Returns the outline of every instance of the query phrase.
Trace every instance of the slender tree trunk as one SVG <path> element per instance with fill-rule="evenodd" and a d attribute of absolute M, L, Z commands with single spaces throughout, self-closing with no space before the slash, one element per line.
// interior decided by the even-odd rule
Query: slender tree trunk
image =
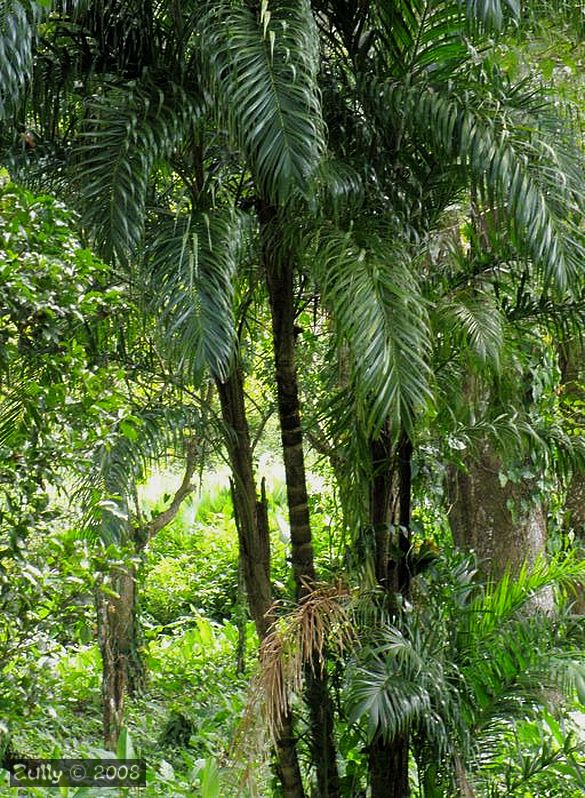
<path fill-rule="evenodd" d="M 584 375 L 584 360 L 585 346 L 583 341 L 579 339 L 574 339 L 567 342 L 561 347 L 560 356 L 562 390 L 565 401 L 573 402 L 576 408 L 575 413 L 583 415 L 578 409 L 582 404 L 585 398 Z M 567 486 L 565 509 L 566 526 L 573 531 L 576 540 L 581 547 L 585 547 L 585 469 L 576 467 Z M 577 589 L 573 606 L 573 610 L 580 615 L 585 615 L 585 584 L 579 584 Z"/>
<path fill-rule="evenodd" d="M 98 587 L 96 594 L 96 605 L 98 625 L 98 643 L 102 659 L 102 684 L 103 730 L 105 747 L 114 751 L 123 722 L 125 694 L 141 688 L 144 681 L 144 668 L 139 649 L 139 630 L 137 614 L 137 569 L 133 563 L 124 565 L 113 573 L 109 587 L 112 592 L 107 594 Z M 127 530 L 134 555 L 141 555 L 149 540 L 174 519 L 182 503 L 194 489 L 191 481 L 195 468 L 195 448 L 192 442 L 188 442 L 185 472 L 182 482 L 168 507 L 153 518 L 145 525 L 138 523 Z"/>
<path fill-rule="evenodd" d="M 271 622 L 270 613 L 271 602 L 270 563 L 270 544 L 267 524 L 262 523 L 264 516 L 264 503 L 258 501 L 252 458 L 252 452 L 246 413 L 241 368 L 235 367 L 225 382 L 216 381 L 225 429 L 227 447 L 233 479 L 234 510 L 238 532 L 241 562 L 250 611 L 261 639 L 265 637 Z"/>
<path fill-rule="evenodd" d="M 226 433 L 226 441 L 232 474 L 234 510 L 238 532 L 241 565 L 250 610 L 260 641 L 265 638 L 273 621 L 270 573 L 270 545 L 266 498 L 264 488 L 258 501 L 252 457 L 252 450 L 246 413 L 242 372 L 238 363 L 225 382 L 216 381 Z M 304 798 L 304 791 L 298 759 L 292 714 L 288 713 L 283 722 L 275 753 L 277 774 L 282 786 L 284 798 Z"/>
<path fill-rule="evenodd" d="M 411 468 L 412 446 L 410 439 L 403 433 L 395 450 L 392 441 L 390 430 L 387 425 L 370 445 L 372 461 L 372 480 L 370 490 L 370 522 L 374 533 L 375 549 L 375 567 L 377 580 L 383 591 L 385 602 L 391 608 L 397 594 L 408 597 L 410 578 L 406 558 L 410 544 L 409 538 L 411 503 Z M 388 741 L 381 735 L 376 736 L 369 747 L 368 754 L 369 780 L 372 798 L 409 798 L 409 733 L 405 732 Z M 399 553 L 391 558 L 390 551 Z"/>
<path fill-rule="evenodd" d="M 285 472 L 291 541 L 291 554 L 293 573 L 299 600 L 310 591 L 315 581 L 315 571 L 307 491 L 295 350 L 294 266 L 290 253 L 285 251 L 278 233 L 273 226 L 277 213 L 272 206 L 263 206 L 259 215 L 263 239 L 263 255 L 267 281 L 272 320 L 278 407 Z M 316 768 L 318 793 L 319 798 L 338 798 L 340 792 L 333 724 L 333 708 L 328 689 L 326 671 L 314 673 L 308 667 L 305 674 L 307 688 L 306 697 L 310 715 L 312 758 Z"/>
<path fill-rule="evenodd" d="M 119 734 L 123 723 L 125 696 L 128 688 L 131 673 L 136 675 L 141 669 L 141 663 L 137 648 L 136 633 L 136 595 L 135 570 L 131 565 L 117 572 L 110 586 L 117 596 L 105 595 L 102 591 L 98 591 L 97 600 L 98 624 L 98 640 L 102 661 L 102 696 L 104 744 L 106 749 L 115 751 Z"/>

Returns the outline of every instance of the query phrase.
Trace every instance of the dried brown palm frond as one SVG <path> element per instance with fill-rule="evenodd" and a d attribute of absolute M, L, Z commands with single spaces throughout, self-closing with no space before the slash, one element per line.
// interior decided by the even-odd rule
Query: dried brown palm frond
<path fill-rule="evenodd" d="M 260 647 L 258 668 L 250 687 L 250 695 L 244 717 L 236 734 L 233 747 L 233 759 L 240 762 L 253 762 L 263 757 L 270 747 L 268 743 L 276 744 L 285 721 L 289 716 L 291 701 L 302 693 L 303 684 L 307 670 L 322 671 L 326 661 L 326 652 L 334 651 L 339 654 L 358 645 L 351 613 L 351 591 L 344 583 L 338 582 L 334 584 L 320 583 L 312 587 L 293 610 L 282 615 L 283 604 L 276 604 L 273 615 L 279 615 Z"/>

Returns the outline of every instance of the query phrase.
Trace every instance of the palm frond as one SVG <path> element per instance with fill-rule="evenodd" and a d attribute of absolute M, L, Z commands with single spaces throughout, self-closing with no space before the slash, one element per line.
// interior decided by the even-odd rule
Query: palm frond
<path fill-rule="evenodd" d="M 230 210 L 217 210 L 201 215 L 179 214 L 175 220 L 161 221 L 155 228 L 157 233 L 147 244 L 144 261 L 145 277 L 149 289 L 150 305 L 157 315 L 172 355 L 180 368 L 197 383 L 206 369 L 210 369 L 214 377 L 226 378 L 234 355 L 236 340 L 234 324 L 234 296 L 235 276 L 242 229 L 242 219 Z"/>
<path fill-rule="evenodd" d="M 444 751 L 448 746 L 448 736 L 442 719 L 435 709 L 437 696 L 442 693 L 444 707 L 450 701 L 449 692 L 446 688 L 446 677 L 440 660 L 436 657 L 429 657 L 428 645 L 430 641 L 417 634 L 406 637 L 399 629 L 389 626 L 382 630 L 382 643 L 370 651 L 366 650 L 360 655 L 361 663 L 350 674 L 347 693 L 348 709 L 351 723 L 366 719 L 369 739 L 373 739 L 378 733 L 390 740 L 403 733 L 423 728 L 428 729 L 439 750 Z"/>
<path fill-rule="evenodd" d="M 410 86 L 396 82 L 379 89 L 380 99 L 420 146 L 428 146 L 438 158 L 459 159 L 478 185 L 485 186 L 487 197 L 501 223 L 507 225 L 518 246 L 542 267 L 545 282 L 563 289 L 578 275 L 584 251 L 582 237 L 578 224 L 582 202 L 582 158 L 567 142 L 568 137 L 561 118 L 551 113 L 545 102 L 523 85 L 511 89 L 498 84 L 494 77 L 495 105 L 480 93 L 474 98 L 471 88 L 460 96 L 448 95 L 421 81 Z M 421 130 L 429 137 L 426 145 L 421 139 Z"/>
<path fill-rule="evenodd" d="M 585 562 L 573 555 L 563 558 L 559 557 L 547 559 L 541 557 L 530 567 L 527 563 L 514 575 L 508 572 L 498 582 L 489 582 L 483 594 L 474 600 L 463 634 L 476 641 L 483 647 L 489 647 L 489 641 L 494 634 L 499 634 L 503 625 L 507 620 L 514 619 L 520 611 L 524 608 L 543 590 L 554 586 L 558 587 L 576 582 L 585 574 Z"/>
<path fill-rule="evenodd" d="M 324 135 L 317 82 L 319 59 L 319 43 L 309 0 L 276 0 L 270 3 L 262 2 L 258 16 L 244 4 L 222 1 L 209 3 L 200 23 L 201 57 L 207 71 L 207 78 L 220 105 L 219 110 L 246 156 L 264 197 L 273 204 L 282 204 L 293 192 L 303 189 L 306 181 L 316 169 L 324 148 Z"/>
<path fill-rule="evenodd" d="M 125 90 L 113 88 L 91 104 L 87 124 L 76 153 L 77 166 L 75 176 L 79 185 L 84 211 L 84 221 L 91 230 L 97 247 L 107 257 L 117 256 L 124 259 L 137 251 L 143 235 L 147 193 L 152 169 L 158 159 L 169 156 L 175 146 L 186 136 L 194 121 L 201 114 L 204 102 L 199 95 L 187 92 L 180 84 L 165 82 L 157 83 L 155 75 L 149 75 L 140 82 L 133 83 Z"/>
<path fill-rule="evenodd" d="M 33 65 L 33 47 L 37 32 L 37 25 L 49 14 L 51 3 L 31 0 L 5 0 L 0 8 L 0 120 L 4 119 L 7 115 L 18 103 L 20 95 L 30 76 Z"/>
<path fill-rule="evenodd" d="M 484 0 L 466 0 L 466 9 L 468 17 L 472 20 L 478 22 L 489 30 L 501 30 L 504 25 L 507 13 L 514 19 L 518 19 L 521 13 L 520 0 Z"/>
<path fill-rule="evenodd" d="M 379 50 L 386 58 L 390 56 L 389 67 L 395 76 L 426 70 L 436 72 L 446 68 L 453 71 L 468 55 L 468 37 L 479 30 L 500 31 L 508 18 L 517 19 L 520 13 L 519 0 L 427 0 L 399 0 L 395 2 L 374 4 L 372 13 L 375 17 L 377 37 L 381 46 Z"/>
<path fill-rule="evenodd" d="M 492 365 L 497 371 L 499 367 L 501 354 L 504 343 L 504 321 L 492 294 L 482 291 L 461 291 L 439 303 L 434 313 L 438 319 L 437 332 L 448 336 L 450 344 L 459 344 L 473 353 L 482 363 Z"/>
<path fill-rule="evenodd" d="M 466 56 L 466 47 L 463 35 L 466 31 L 466 22 L 463 4 L 449 0 L 445 2 L 430 2 L 430 0 L 399 0 L 399 2 L 377 4 L 376 11 L 380 24 L 380 36 L 383 47 L 382 52 L 390 56 L 390 67 L 396 77 L 412 71 L 440 68 L 447 63 L 450 68 Z"/>
<path fill-rule="evenodd" d="M 346 340 L 351 354 L 351 367 L 354 373 L 356 390 L 364 399 L 366 425 L 376 433 L 389 418 L 410 428 L 418 411 L 430 401 L 429 370 L 429 355 L 430 347 L 426 308 L 412 266 L 413 254 L 396 240 L 377 240 L 373 232 L 363 246 L 351 231 L 347 234 L 332 235 L 323 240 L 317 253 L 315 268 L 324 303 L 332 314 L 340 341 Z"/>

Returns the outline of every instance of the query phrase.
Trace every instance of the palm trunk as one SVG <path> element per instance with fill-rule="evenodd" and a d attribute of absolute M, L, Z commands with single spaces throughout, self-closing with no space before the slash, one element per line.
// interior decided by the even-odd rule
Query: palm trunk
<path fill-rule="evenodd" d="M 401 735 L 388 742 L 381 738 L 377 738 L 369 747 L 369 775 L 371 794 L 371 798 L 409 798 L 408 767 L 409 748 L 407 735 Z"/>
<path fill-rule="evenodd" d="M 383 591 L 385 601 L 391 607 L 396 594 L 408 597 L 410 585 L 410 576 L 406 563 L 406 555 L 408 551 L 411 504 L 411 469 L 412 443 L 406 434 L 402 434 L 395 453 L 389 429 L 387 425 L 370 445 L 372 461 L 372 479 L 370 491 L 370 522 L 374 533 L 375 553 L 375 568 L 377 580 Z M 409 798 L 409 733 L 405 732 L 387 741 L 382 734 L 375 737 L 369 747 L 368 755 L 369 780 L 372 798 Z M 397 525 L 400 530 L 392 535 L 393 511 L 398 509 Z M 400 556 L 390 558 L 391 542 L 393 551 L 400 551 Z"/>
<path fill-rule="evenodd" d="M 262 206 L 260 220 L 263 237 L 263 251 L 272 320 L 278 407 L 285 472 L 291 541 L 291 554 L 293 573 L 299 600 L 310 591 L 315 581 L 315 572 L 305 468 L 295 350 L 294 270 L 290 252 L 285 252 L 278 234 L 272 227 L 277 214 L 272 206 Z M 314 673 L 307 667 L 306 674 L 306 698 L 310 715 L 311 740 L 310 744 L 312 757 L 316 769 L 319 798 L 338 798 L 340 791 L 334 739 L 333 709 L 325 671 Z"/>
<path fill-rule="evenodd" d="M 560 358 L 562 391 L 566 401 L 573 404 L 580 416 L 583 415 L 578 409 L 582 404 L 585 397 L 585 391 L 583 385 L 583 368 L 585 349 L 582 341 L 573 339 L 565 343 L 560 349 Z M 565 510 L 566 526 L 573 531 L 576 540 L 582 549 L 585 544 L 585 471 L 582 467 L 576 466 L 567 487 Z M 585 615 L 585 584 L 581 583 L 577 587 L 573 608 L 574 612 L 581 615 Z"/>
<path fill-rule="evenodd" d="M 241 368 L 237 364 L 225 382 L 216 381 L 226 433 L 226 441 L 233 479 L 233 491 L 234 511 L 238 531 L 240 559 L 250 611 L 260 640 L 265 638 L 273 621 L 270 573 L 270 544 L 265 491 L 258 502 L 252 457 L 252 450 L 247 420 Z M 284 719 L 275 753 L 277 774 L 282 786 L 284 798 L 305 798 L 297 753 L 292 714 L 289 713 Z"/>

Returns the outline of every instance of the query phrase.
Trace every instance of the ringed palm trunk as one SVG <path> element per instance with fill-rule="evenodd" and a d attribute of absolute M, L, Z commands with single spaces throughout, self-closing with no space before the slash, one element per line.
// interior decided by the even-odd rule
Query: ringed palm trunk
<path fill-rule="evenodd" d="M 406 598 L 409 592 L 410 575 L 406 566 L 406 556 L 409 545 L 410 511 L 411 505 L 411 467 L 412 445 L 407 435 L 403 434 L 396 448 L 393 444 L 390 430 L 387 424 L 376 439 L 371 441 L 372 479 L 370 489 L 370 523 L 374 534 L 376 578 L 383 592 L 384 600 L 390 609 L 398 593 Z M 377 735 L 369 746 L 368 753 L 369 780 L 372 798 L 409 798 L 409 733 L 405 732 L 388 741 L 382 734 Z M 400 555 L 391 557 L 390 551 L 400 551 Z M 397 527 L 399 532 L 392 531 Z"/>
<path fill-rule="evenodd" d="M 270 573 L 270 543 L 265 495 L 258 501 L 252 458 L 252 451 L 246 413 L 241 367 L 237 364 L 225 382 L 216 381 L 226 433 L 226 440 L 233 480 L 234 512 L 238 531 L 240 558 L 250 610 L 260 641 L 265 638 L 273 621 Z M 304 798 L 304 793 L 297 753 L 292 714 L 290 711 L 284 718 L 280 734 L 276 742 L 276 771 L 282 786 L 284 798 Z"/>
<path fill-rule="evenodd" d="M 261 207 L 260 220 L 263 237 L 263 255 L 271 310 L 278 409 L 285 473 L 290 528 L 292 565 L 298 600 L 309 594 L 316 580 L 304 456 L 295 350 L 294 268 L 291 254 L 285 251 L 281 241 L 272 228 L 277 212 L 272 206 Z M 311 731 L 310 744 L 312 759 L 316 769 L 318 798 L 338 798 L 340 790 L 334 739 L 333 708 L 328 689 L 326 671 L 314 672 L 308 666 L 305 672 L 306 698 L 309 710 Z"/>

